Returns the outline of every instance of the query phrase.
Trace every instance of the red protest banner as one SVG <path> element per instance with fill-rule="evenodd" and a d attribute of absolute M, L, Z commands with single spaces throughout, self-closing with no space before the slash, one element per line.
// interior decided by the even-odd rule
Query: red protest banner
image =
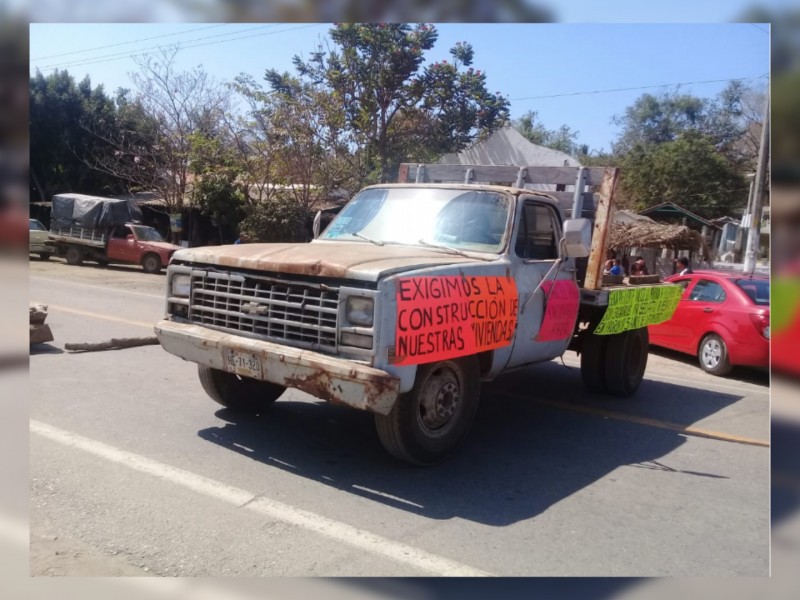
<path fill-rule="evenodd" d="M 513 340 L 519 307 L 516 284 L 512 278 L 489 276 L 404 277 L 397 281 L 396 291 L 397 297 L 396 354 L 394 362 L 398 364 L 420 364 L 464 356 L 509 345 Z"/>
<path fill-rule="evenodd" d="M 547 281 L 541 286 L 547 300 L 542 324 L 535 338 L 538 342 L 554 341 L 566 339 L 572 335 L 577 317 L 580 300 L 579 290 L 575 282 L 571 280 L 558 280 L 554 282 Z"/>

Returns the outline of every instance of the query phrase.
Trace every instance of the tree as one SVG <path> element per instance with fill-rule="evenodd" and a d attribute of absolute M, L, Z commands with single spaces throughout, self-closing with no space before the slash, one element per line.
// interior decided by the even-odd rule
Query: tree
<path fill-rule="evenodd" d="M 492 94 L 487 91 L 485 74 L 472 68 L 473 52 L 471 45 L 462 41 L 450 50 L 451 62 L 444 60 L 422 68 L 424 51 L 432 49 L 439 35 L 434 26 L 424 24 L 414 25 L 397 24 L 337 24 L 329 33 L 336 48 L 325 51 L 320 46 L 306 61 L 295 56 L 294 63 L 301 78 L 328 91 L 344 118 L 343 127 L 352 133 L 355 152 L 363 154 L 363 163 L 375 179 L 387 180 L 396 166 L 406 158 L 410 139 L 437 153 L 458 151 L 480 135 L 496 129 L 508 118 L 508 101 L 500 93 Z M 287 77 L 270 69 L 265 77 L 275 92 L 284 92 Z"/>
<path fill-rule="evenodd" d="M 102 86 L 92 87 L 90 79 L 86 77 L 78 85 L 68 71 L 56 71 L 46 77 L 39 72 L 30 80 L 30 153 L 31 193 L 43 201 L 47 201 L 56 193 L 71 191 L 91 194 L 108 195 L 124 191 L 124 183 L 116 178 L 97 171 L 86 169 L 83 158 L 88 155 L 109 150 L 106 145 L 86 131 L 80 124 L 90 121 L 100 123 L 110 128 L 115 126 L 116 108 L 112 99 L 107 96 Z"/>
<path fill-rule="evenodd" d="M 623 159 L 622 166 L 624 176 L 621 181 L 623 196 L 634 200 L 635 207 L 639 209 L 669 201 L 685 206 L 705 218 L 714 218 L 730 214 L 733 209 L 744 205 L 747 201 L 748 185 L 746 181 L 715 147 L 713 141 L 696 132 L 688 131 L 681 134 L 677 139 L 660 144 L 639 144 L 633 147 Z"/>
<path fill-rule="evenodd" d="M 620 116 L 614 118 L 612 122 L 623 129 L 613 149 L 618 154 L 624 154 L 637 145 L 658 144 L 674 141 L 685 132 L 692 131 L 700 133 L 720 151 L 731 153 L 732 162 L 738 163 L 738 151 L 731 151 L 747 131 L 747 119 L 744 114 L 743 103 L 745 95 L 753 91 L 739 81 L 732 81 L 715 99 L 701 98 L 676 91 L 663 93 L 658 95 L 644 94 Z"/>
<path fill-rule="evenodd" d="M 123 116 L 139 126 L 121 131 L 105 127 L 95 122 L 88 126 L 93 133 L 113 148 L 112 152 L 95 153 L 86 161 L 91 167 L 113 175 L 128 182 L 131 188 L 158 192 L 171 212 L 179 212 L 188 193 L 192 135 L 215 125 L 227 107 L 227 95 L 200 67 L 184 72 L 176 71 L 175 60 L 178 48 L 167 48 L 155 55 L 146 55 L 134 59 L 141 70 L 130 75 L 135 88 L 132 100 L 127 93 L 120 95 L 124 105 Z"/>
<path fill-rule="evenodd" d="M 251 78 L 243 75 L 236 79 L 234 87 L 248 103 L 248 113 L 229 128 L 236 141 L 235 145 L 242 165 L 242 176 L 257 201 L 267 200 L 279 193 L 291 195 L 306 211 L 312 211 L 320 200 L 327 197 L 332 190 L 342 188 L 355 191 L 360 183 L 360 166 L 352 158 L 352 138 L 345 128 L 342 115 L 329 93 L 318 86 L 285 74 L 272 79 L 276 89 L 269 92 Z"/>
<path fill-rule="evenodd" d="M 516 130 L 530 141 L 535 144 L 557 150 L 576 157 L 590 154 L 587 145 L 577 143 L 579 131 L 574 131 L 566 124 L 555 130 L 549 130 L 540 122 L 537 111 L 528 111 L 521 117 L 513 122 L 513 126 Z"/>

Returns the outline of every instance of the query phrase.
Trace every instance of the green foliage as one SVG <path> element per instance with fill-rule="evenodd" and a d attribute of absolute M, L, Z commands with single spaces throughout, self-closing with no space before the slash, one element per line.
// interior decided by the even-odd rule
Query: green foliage
<path fill-rule="evenodd" d="M 309 236 L 308 222 L 309 214 L 291 195 L 279 194 L 268 200 L 251 207 L 241 224 L 241 231 L 247 234 L 251 241 L 256 242 L 276 243 L 281 242 L 303 242 L 308 240 Z"/>
<path fill-rule="evenodd" d="M 242 190 L 223 174 L 206 173 L 195 186 L 193 191 L 194 201 L 202 213 L 221 225 L 229 225 L 235 229 L 245 216 L 245 204 Z"/>
<path fill-rule="evenodd" d="M 713 218 L 731 214 L 734 208 L 745 206 L 749 187 L 746 181 L 716 149 L 712 140 L 696 132 L 688 131 L 681 134 L 674 140 L 658 144 L 637 144 L 622 159 L 623 178 L 621 184 L 623 196 L 634 199 L 636 208 L 641 209 L 664 202 L 670 201 L 685 207 L 705 218 Z"/>
<path fill-rule="evenodd" d="M 107 96 L 102 86 L 93 87 L 88 77 L 76 84 L 74 78 L 66 71 L 56 71 L 46 77 L 39 72 L 30 80 L 30 142 L 31 192 L 33 197 L 49 201 L 53 194 L 71 191 L 102 195 L 108 195 L 124 192 L 126 188 L 119 179 L 88 168 L 85 163 L 85 157 L 93 153 L 109 151 L 109 147 L 87 130 L 87 123 L 98 123 L 108 128 L 118 128 L 115 102 Z"/>
<path fill-rule="evenodd" d="M 450 50 L 451 62 L 444 60 L 422 69 L 424 51 L 432 49 L 438 37 L 437 28 L 426 24 L 338 24 L 329 32 L 336 48 L 326 52 L 319 48 L 305 61 L 295 56 L 294 63 L 301 78 L 330 94 L 343 120 L 341 126 L 352 134 L 352 149 L 359 157 L 366 178 L 378 175 L 386 181 L 400 162 L 407 159 L 414 148 L 424 148 L 429 155 L 460 150 L 477 137 L 499 127 L 508 117 L 508 101 L 498 93 L 492 94 L 487 91 L 485 74 L 472 68 L 473 50 L 467 42 L 460 42 Z M 276 93 L 291 93 L 290 78 L 272 70 L 266 72 L 266 79 Z"/>
<path fill-rule="evenodd" d="M 622 155 L 638 145 L 659 144 L 674 141 L 685 132 L 693 131 L 702 135 L 719 150 L 726 153 L 746 133 L 747 125 L 743 118 L 743 97 L 748 90 L 742 83 L 734 81 L 714 99 L 705 99 L 677 92 L 665 92 L 658 95 L 644 94 L 631 106 L 627 108 L 624 115 L 616 117 L 613 122 L 623 128 L 618 140 L 614 145 L 614 151 Z M 729 157 L 736 161 L 733 154 L 728 153 Z"/>
<path fill-rule="evenodd" d="M 566 124 L 555 130 L 549 130 L 538 119 L 538 113 L 534 111 L 528 111 L 523 116 L 511 123 L 515 129 L 530 141 L 535 144 L 563 152 L 575 157 L 589 154 L 588 146 L 578 143 L 579 131 L 574 131 Z"/>

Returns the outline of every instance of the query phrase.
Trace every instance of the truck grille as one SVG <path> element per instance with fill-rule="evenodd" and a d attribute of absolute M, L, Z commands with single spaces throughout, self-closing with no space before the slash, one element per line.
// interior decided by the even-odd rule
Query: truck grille
<path fill-rule="evenodd" d="M 234 273 L 200 272 L 193 271 L 191 279 L 191 296 L 189 318 L 192 322 L 229 331 L 253 334 L 270 341 L 287 342 L 292 346 L 319 349 L 335 350 L 339 292 L 338 288 L 326 288 L 305 286 L 289 281 L 275 280 Z"/>

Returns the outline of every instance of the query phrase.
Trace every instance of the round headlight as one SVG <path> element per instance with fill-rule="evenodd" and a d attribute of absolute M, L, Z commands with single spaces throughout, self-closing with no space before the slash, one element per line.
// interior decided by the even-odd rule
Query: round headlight
<path fill-rule="evenodd" d="M 355 325 L 372 326 L 374 317 L 374 301 L 372 298 L 356 296 L 349 296 L 346 302 L 346 318 L 348 322 Z"/>

